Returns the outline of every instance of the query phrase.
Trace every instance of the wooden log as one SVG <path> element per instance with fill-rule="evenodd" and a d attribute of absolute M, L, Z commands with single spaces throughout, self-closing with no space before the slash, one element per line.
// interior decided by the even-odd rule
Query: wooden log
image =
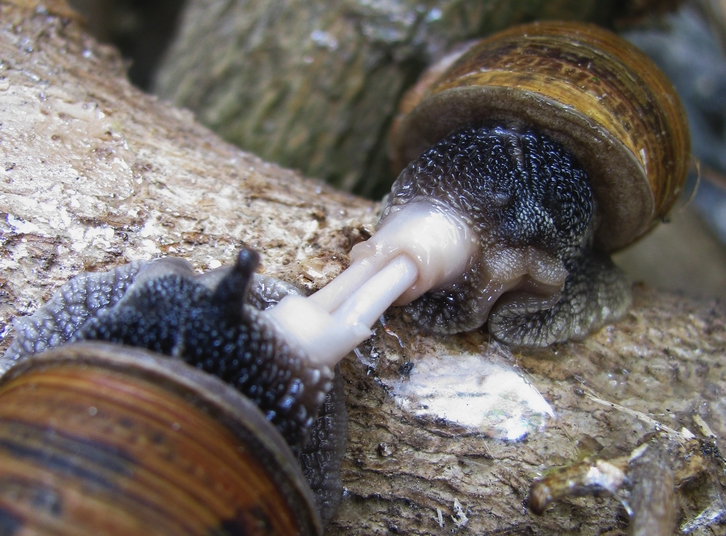
<path fill-rule="evenodd" d="M 634 308 L 626 318 L 586 339 L 538 351 L 517 351 L 491 344 L 483 331 L 436 339 L 418 334 L 398 311 L 391 310 L 373 338 L 342 363 L 350 416 L 349 445 L 342 472 L 347 494 L 327 534 L 622 534 L 628 529 L 626 509 L 611 496 L 571 498 L 564 480 L 552 472 L 562 498 L 538 518 L 526 508 L 531 482 L 556 467 L 568 467 L 589 483 L 588 458 L 626 465 L 639 444 L 656 442 L 674 475 L 678 527 L 696 534 L 716 534 L 724 520 L 726 411 L 726 305 L 720 301 L 698 301 L 637 287 Z M 344 269 L 351 244 L 367 237 L 374 229 L 376 205 L 259 159 L 230 145 L 194 121 L 192 116 L 133 88 L 125 78 L 123 62 L 113 49 L 97 44 L 64 9 L 25 2 L 0 3 L 0 296 L 0 352 L 12 338 L 11 318 L 33 312 L 61 284 L 81 270 L 104 270 L 134 259 L 171 255 L 185 257 L 202 271 L 230 261 L 238 248 L 246 244 L 262 252 L 263 271 L 313 291 Z M 472 382 L 482 389 L 467 391 Z"/>
<path fill-rule="evenodd" d="M 376 198 L 385 194 L 393 179 L 388 158 L 387 132 L 403 91 L 412 85 L 425 67 L 455 44 L 489 34 L 508 26 L 537 19 L 585 20 L 610 25 L 615 17 L 628 17 L 638 9 L 652 9 L 653 3 L 582 0 L 547 2 L 528 0 L 506 1 L 413 0 L 368 2 L 337 0 L 319 3 L 302 0 L 250 0 L 226 1 L 192 0 L 186 4 L 177 36 L 157 76 L 154 91 L 178 105 L 193 110 L 201 122 L 226 139 L 266 159 L 292 167 L 349 191 Z"/>

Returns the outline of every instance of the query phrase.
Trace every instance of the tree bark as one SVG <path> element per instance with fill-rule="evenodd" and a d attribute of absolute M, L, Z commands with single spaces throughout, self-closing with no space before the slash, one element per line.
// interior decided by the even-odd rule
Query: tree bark
<path fill-rule="evenodd" d="M 656 442 L 674 475 L 679 527 L 693 534 L 717 534 L 724 520 L 726 412 L 726 306 L 721 301 L 697 301 L 637 286 L 634 307 L 626 318 L 584 340 L 537 351 L 513 350 L 490 343 L 484 331 L 437 339 L 418 334 L 397 310 L 390 311 L 372 339 L 342 363 L 350 420 L 348 452 L 342 468 L 346 496 L 327 534 L 622 534 L 628 529 L 626 510 L 613 497 L 565 497 L 539 518 L 527 511 L 527 499 L 532 481 L 554 467 L 576 467 L 586 459 L 625 460 L 640 443 Z M 264 272 L 314 291 L 346 267 L 350 247 L 374 230 L 376 204 L 338 191 L 237 149 L 194 121 L 192 116 L 132 87 L 125 78 L 124 65 L 114 50 L 95 43 L 61 5 L 17 2 L 0 4 L 0 267 L 0 352 L 12 337 L 11 318 L 33 312 L 57 287 L 81 270 L 105 270 L 134 259 L 171 255 L 187 258 L 201 271 L 229 262 L 243 244 L 261 251 Z M 463 392 L 469 379 L 486 387 L 480 392 Z M 448 409 L 458 404 L 464 407 L 463 416 Z M 515 386 L 506 390 L 503 377 Z"/>
<path fill-rule="evenodd" d="M 393 180 L 388 157 L 387 133 L 402 93 L 416 80 L 424 68 L 455 44 L 489 34 L 512 25 L 537 19 L 585 20 L 610 26 L 615 16 L 627 17 L 637 8 L 652 9 L 652 3 L 579 0 L 548 2 L 533 0 L 467 2 L 459 0 L 387 0 L 367 3 L 354 0 L 311 2 L 304 0 L 192 0 L 186 4 L 178 34 L 157 76 L 155 92 L 177 104 L 193 110 L 202 122 L 229 141 L 266 159 L 301 170 L 343 189 L 374 197 L 383 196 Z"/>

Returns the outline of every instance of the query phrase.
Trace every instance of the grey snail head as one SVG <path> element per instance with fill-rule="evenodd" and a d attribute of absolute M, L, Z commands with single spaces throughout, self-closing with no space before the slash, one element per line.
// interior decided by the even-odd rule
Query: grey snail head
<path fill-rule="evenodd" d="M 314 364 L 303 350 L 288 342 L 275 326 L 266 319 L 262 311 L 278 302 L 283 296 L 300 294 L 293 285 L 254 274 L 260 258 L 254 250 L 242 249 L 234 265 L 196 275 L 190 264 L 182 259 L 170 258 L 131 263 L 107 272 L 80 274 L 61 287 L 51 300 L 32 315 L 14 320 L 17 336 L 5 355 L 6 363 L 19 362 L 47 349 L 85 341 L 102 341 L 128 347 L 142 348 L 164 355 L 215 376 L 234 388 L 257 406 L 267 420 L 277 428 L 299 460 L 309 482 L 314 486 L 313 493 L 324 520 L 330 517 L 340 499 L 342 488 L 339 477 L 340 462 L 345 449 L 346 421 L 341 382 L 327 366 Z"/>

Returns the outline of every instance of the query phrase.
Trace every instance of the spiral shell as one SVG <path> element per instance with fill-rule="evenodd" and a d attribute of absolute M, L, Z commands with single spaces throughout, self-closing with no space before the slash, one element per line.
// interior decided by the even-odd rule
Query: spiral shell
<path fill-rule="evenodd" d="M 672 85 L 644 54 L 616 35 L 592 25 L 572 22 L 541 22 L 512 28 L 475 43 L 457 58 L 448 57 L 418 84 L 403 101 L 391 135 L 394 165 L 398 171 L 429 147 L 453 131 L 463 126 L 493 124 L 532 127 L 543 132 L 570 151 L 587 171 L 599 208 L 599 226 L 596 233 L 596 246 L 605 251 L 614 251 L 626 246 L 641 236 L 666 215 L 681 191 L 689 164 L 690 141 L 684 110 Z"/>
<path fill-rule="evenodd" d="M 85 534 L 321 534 L 320 523 L 307 482 L 284 439 L 251 402 L 222 381 L 182 363 L 140 349 L 94 342 L 68 345 L 22 360 L 1 378 L 0 391 L 0 517 L 22 533 Z"/>

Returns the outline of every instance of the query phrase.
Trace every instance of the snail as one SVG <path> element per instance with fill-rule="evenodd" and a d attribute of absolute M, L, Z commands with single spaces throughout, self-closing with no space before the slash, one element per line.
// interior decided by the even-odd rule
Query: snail
<path fill-rule="evenodd" d="M 544 346 L 572 338 L 577 339 L 626 313 L 630 303 L 630 284 L 608 255 L 637 240 L 668 213 L 683 187 L 689 162 L 689 134 L 683 109 L 672 85 L 642 52 L 608 31 L 583 23 L 547 22 L 514 27 L 480 41 L 435 65 L 403 100 L 391 134 L 393 160 L 401 171 L 384 203 L 376 234 L 351 250 L 351 267 L 311 298 L 328 312 L 336 311 L 353 289 L 364 288 L 387 302 L 405 306 L 405 311 L 424 332 L 450 334 L 487 326 L 492 337 L 515 346 Z"/>
<path fill-rule="evenodd" d="M 476 328 L 487 321 L 491 335 L 509 344 L 539 346 L 583 336 L 625 312 L 630 302 L 628 283 L 607 255 L 639 238 L 670 209 L 684 184 L 688 163 L 689 138 L 685 115 L 673 87 L 644 54 L 610 32 L 582 23 L 547 22 L 512 28 L 475 44 L 447 67 L 427 88 L 415 87 L 392 131 L 395 162 L 410 162 L 396 181 L 383 212 L 380 226 L 410 205 L 430 198 L 438 211 L 454 209 L 477 236 L 481 254 L 458 280 L 439 286 L 406 307 L 416 322 L 433 332 L 448 333 Z"/>
<path fill-rule="evenodd" d="M 4 476 L 13 481 L 19 477 L 12 467 L 20 463 L 31 477 L 14 485 L 14 499 L 0 500 L 0 512 L 15 520 L 18 526 L 43 530 L 55 524 L 72 534 L 100 531 L 98 517 L 108 517 L 114 530 L 129 533 L 153 526 L 159 533 L 282 534 L 314 534 L 332 516 L 342 491 L 338 473 L 345 446 L 346 420 L 340 381 L 333 380 L 333 364 L 320 362 L 289 342 L 265 316 L 265 310 L 284 295 L 300 292 L 293 286 L 254 274 L 260 255 L 244 248 L 233 265 L 197 275 L 185 260 L 172 258 L 130 263 L 104 273 L 81 274 L 62 286 L 52 299 L 31 316 L 14 320 L 17 335 L 4 358 L 14 364 L 3 376 L 0 388 L 1 422 L 0 467 L 6 467 Z"/>

